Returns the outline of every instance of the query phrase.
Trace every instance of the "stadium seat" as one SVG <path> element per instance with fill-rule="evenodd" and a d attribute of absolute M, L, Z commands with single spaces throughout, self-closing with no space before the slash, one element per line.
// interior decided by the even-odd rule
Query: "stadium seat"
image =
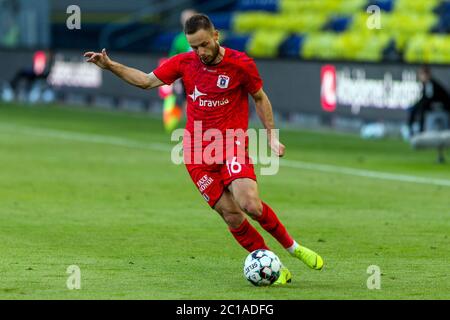
<path fill-rule="evenodd" d="M 338 0 L 340 1 L 332 0 L 305 0 L 301 1 L 295 0 L 280 0 L 280 12 L 299 13 L 309 12 L 311 13 L 336 14 L 352 14 L 362 10 L 367 2 L 366 0 Z"/>
<path fill-rule="evenodd" d="M 406 61 L 412 63 L 450 63 L 450 35 L 432 35 L 423 34 L 413 37 L 409 43 L 406 49 L 405 58 Z"/>
<path fill-rule="evenodd" d="M 442 1 L 435 7 L 434 12 L 440 14 L 450 14 L 450 2 L 448 1 Z"/>
<path fill-rule="evenodd" d="M 432 38 L 432 32 L 446 33 L 450 31 L 450 2 L 439 0 L 297 0 L 239 0 L 235 7 L 236 11 L 212 13 L 210 17 L 218 29 L 223 31 L 223 43 L 232 48 L 245 50 L 256 57 L 302 57 L 306 59 L 337 59 L 361 61 L 399 61 L 437 63 L 449 60 L 447 37 Z M 371 5 L 376 5 L 383 11 L 381 18 L 381 29 L 369 29 L 367 23 L 371 13 L 366 10 Z"/>
<path fill-rule="evenodd" d="M 223 12 L 225 13 L 214 13 L 209 15 L 210 18 L 213 23 L 218 30 L 231 30 L 233 25 L 233 16 L 232 14 L 228 12 Z"/>
<path fill-rule="evenodd" d="M 330 32 L 324 32 L 320 33 L 310 34 L 306 36 L 304 44 L 302 48 L 302 56 L 306 59 L 312 59 L 316 58 L 321 59 L 336 59 L 339 57 L 335 49 L 334 51 L 334 45 L 337 35 Z"/>
<path fill-rule="evenodd" d="M 287 38 L 280 44 L 279 51 L 279 56 L 282 57 L 299 57 L 302 49 L 302 46 L 304 42 L 304 36 L 302 35 L 296 34 L 292 34 Z"/>
<path fill-rule="evenodd" d="M 281 31 L 295 33 L 301 33 L 321 30 L 327 20 L 327 16 L 319 13 L 310 15 L 292 14 L 275 14 L 260 12 L 252 12 L 250 13 L 243 13 L 235 15 L 234 20 L 234 25 L 233 30 L 240 33 L 255 32 L 260 30 L 277 31 Z"/>
<path fill-rule="evenodd" d="M 287 33 L 283 31 L 270 31 L 262 30 L 254 33 L 252 37 L 247 46 L 247 50 L 252 56 L 257 57 L 277 57 L 280 44 L 288 37 Z"/>
<path fill-rule="evenodd" d="M 437 30 L 436 31 L 443 33 L 450 33 L 450 12 L 446 13 L 445 13 L 440 16 L 439 21 L 436 27 Z"/>
<path fill-rule="evenodd" d="M 362 60 L 369 61 L 378 61 L 382 60 L 384 50 L 388 45 L 391 38 L 386 34 L 364 34 L 357 32 L 345 32 L 340 34 L 330 33 L 315 34 L 317 35 L 307 37 L 303 46 L 302 56 L 307 59 L 317 58 L 324 59 L 335 59 L 354 60 L 358 61 Z"/>
<path fill-rule="evenodd" d="M 251 36 L 247 34 L 241 34 L 239 35 L 231 33 L 225 33 L 223 36 L 223 40 L 221 41 L 224 46 L 227 47 L 240 51 L 244 52 L 247 50 L 247 46 Z"/>
<path fill-rule="evenodd" d="M 325 26 L 324 29 L 327 30 L 337 32 L 341 32 L 346 31 L 352 20 L 352 17 L 346 16 L 333 16 L 335 17 L 331 17 L 331 18 Z"/>
<path fill-rule="evenodd" d="M 439 0 L 413 0 L 415 1 L 407 0 L 396 0 L 395 3 L 395 10 L 400 12 L 407 13 L 415 12 L 418 13 L 427 13 L 431 12 L 434 8 L 436 8 L 439 3 Z"/>
<path fill-rule="evenodd" d="M 394 8 L 394 0 L 371 0 L 367 5 L 367 7 L 374 5 L 378 6 L 381 10 L 387 12 L 391 12 Z"/>
<path fill-rule="evenodd" d="M 274 12 L 278 11 L 279 7 L 279 0 L 239 0 L 237 6 L 238 11 L 263 11 Z"/>

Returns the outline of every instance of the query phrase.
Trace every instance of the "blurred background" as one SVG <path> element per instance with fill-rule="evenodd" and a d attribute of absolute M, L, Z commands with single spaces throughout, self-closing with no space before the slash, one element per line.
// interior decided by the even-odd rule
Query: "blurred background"
<path fill-rule="evenodd" d="M 216 299 L 220 300 L 325 299 L 450 299 L 450 196 L 450 132 L 449 128 L 450 90 L 450 1 L 436 0 L 49 0 L 0 0 L 0 299 Z M 268 236 L 267 243 L 295 275 L 289 290 L 255 290 L 241 275 L 246 252 L 234 242 L 220 218 L 214 215 L 193 184 L 184 167 L 170 161 L 174 143 L 167 132 L 183 125 L 183 96 L 178 85 L 148 91 L 133 87 L 84 60 L 83 53 L 106 48 L 111 59 L 150 73 L 168 56 L 190 49 L 183 37 L 181 21 L 189 8 L 209 15 L 219 30 L 221 45 L 247 52 L 256 62 L 272 104 L 286 153 L 275 176 L 261 175 L 262 160 L 256 168 L 260 196 L 276 210 L 291 233 L 324 257 L 327 265 L 321 273 L 309 272 Z M 68 272 L 78 266 L 81 271 L 82 290 L 68 290 Z M 380 266 L 383 290 L 369 290 L 370 269 Z M 260 123 L 251 107 L 252 127 Z M 426 150 L 419 152 L 411 147 L 415 141 Z M 422 128 L 426 133 L 410 137 Z"/>
<path fill-rule="evenodd" d="M 423 96 L 423 86 L 417 76 L 417 69 L 425 64 L 430 66 L 431 74 L 447 91 L 450 87 L 450 1 L 438 0 L 201 0 L 38 0 L 0 0 L 0 30 L 1 98 L 3 102 L 54 103 L 88 106 L 158 114 L 162 113 L 163 99 L 158 91 L 144 91 L 125 85 L 112 75 L 85 63 L 82 54 L 87 50 L 100 50 L 106 47 L 112 59 L 150 73 L 158 64 L 160 59 L 173 53 L 173 45 L 182 29 L 180 19 L 182 11 L 189 8 L 208 14 L 221 32 L 221 45 L 246 52 L 256 59 L 279 122 L 294 127 L 309 128 L 326 127 L 338 130 L 359 132 L 365 136 L 406 135 L 404 126 L 408 119 L 408 110 Z M 444 106 L 437 104 L 426 114 L 425 128 L 448 127 L 449 121 Z M 80 9 L 79 28 L 73 26 L 74 22 L 72 4 Z"/>

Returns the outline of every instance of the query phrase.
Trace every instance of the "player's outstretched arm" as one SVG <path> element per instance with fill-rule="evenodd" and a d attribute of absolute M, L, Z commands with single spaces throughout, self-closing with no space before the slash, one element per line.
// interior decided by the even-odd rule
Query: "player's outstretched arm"
<path fill-rule="evenodd" d="M 128 83 L 137 87 L 144 89 L 151 89 L 165 84 L 157 78 L 153 73 L 147 74 L 141 71 L 121 64 L 110 59 L 104 48 L 101 53 L 91 52 L 86 52 L 84 56 L 87 62 L 96 64 L 100 68 L 110 71 Z"/>
<path fill-rule="evenodd" d="M 262 123 L 268 132 L 268 142 L 271 148 L 277 156 L 282 157 L 285 152 L 285 146 L 279 141 L 278 137 L 272 131 L 275 127 L 274 123 L 272 107 L 271 103 L 268 97 L 262 88 L 251 96 L 254 98 L 257 113 Z"/>

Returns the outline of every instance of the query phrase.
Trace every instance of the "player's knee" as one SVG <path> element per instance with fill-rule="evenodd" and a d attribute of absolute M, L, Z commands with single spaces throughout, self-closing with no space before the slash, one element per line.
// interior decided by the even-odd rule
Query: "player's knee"
<path fill-rule="evenodd" d="M 229 227 L 233 229 L 236 229 L 240 227 L 245 218 L 241 213 L 237 212 L 226 212 L 222 214 L 222 216 L 224 220 Z"/>
<path fill-rule="evenodd" d="M 261 200 L 257 197 L 249 197 L 242 202 L 241 206 L 244 211 L 253 219 L 256 219 L 262 215 L 262 212 L 263 208 Z"/>

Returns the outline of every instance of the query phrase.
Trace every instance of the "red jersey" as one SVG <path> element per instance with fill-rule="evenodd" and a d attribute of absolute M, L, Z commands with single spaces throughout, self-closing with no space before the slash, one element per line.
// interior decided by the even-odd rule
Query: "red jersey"
<path fill-rule="evenodd" d="M 184 138 L 184 146 L 185 152 L 194 146 L 195 142 L 207 129 L 218 129 L 224 136 L 227 129 L 241 129 L 247 132 L 249 113 L 248 94 L 254 94 L 262 88 L 262 81 L 254 61 L 244 53 L 225 47 L 225 53 L 221 62 L 216 65 L 204 65 L 195 52 L 183 53 L 175 56 L 168 60 L 154 71 L 155 76 L 166 84 L 172 84 L 176 79 L 181 78 L 184 85 L 187 102 L 187 120 L 186 129 L 191 135 L 191 145 Z M 201 121 L 201 135 L 197 131 L 195 135 L 193 130 L 200 131 L 199 125 L 193 126 L 196 121 Z M 202 148 L 206 147 L 210 142 L 202 139 Z"/>

